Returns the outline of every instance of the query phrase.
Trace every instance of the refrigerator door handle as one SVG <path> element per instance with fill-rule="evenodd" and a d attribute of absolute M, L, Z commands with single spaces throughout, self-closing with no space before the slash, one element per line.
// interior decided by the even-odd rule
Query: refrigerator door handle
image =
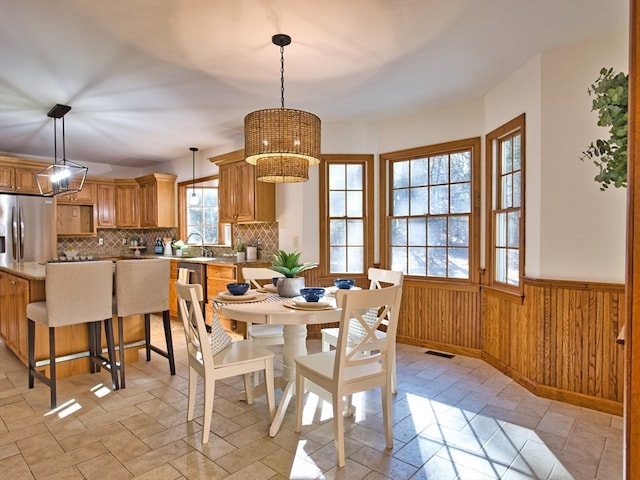
<path fill-rule="evenodd" d="M 23 210 L 21 206 L 19 206 L 19 232 L 20 240 L 19 257 L 19 261 L 22 261 L 24 257 L 25 248 L 24 243 L 24 227 L 23 214 Z"/>
<path fill-rule="evenodd" d="M 18 250 L 17 251 L 18 245 L 18 220 L 16 217 L 16 209 L 15 205 L 12 209 L 12 216 L 11 220 L 12 224 L 11 229 L 12 227 L 12 252 L 13 260 L 16 261 L 18 260 L 17 256 Z"/>

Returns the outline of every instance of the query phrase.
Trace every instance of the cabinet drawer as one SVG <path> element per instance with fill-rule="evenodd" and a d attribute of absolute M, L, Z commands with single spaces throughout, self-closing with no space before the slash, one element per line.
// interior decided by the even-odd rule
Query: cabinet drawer
<path fill-rule="evenodd" d="M 236 266 L 208 265 L 207 268 L 207 278 L 220 279 L 228 280 L 231 282 L 236 281 L 237 276 L 236 273 Z"/>

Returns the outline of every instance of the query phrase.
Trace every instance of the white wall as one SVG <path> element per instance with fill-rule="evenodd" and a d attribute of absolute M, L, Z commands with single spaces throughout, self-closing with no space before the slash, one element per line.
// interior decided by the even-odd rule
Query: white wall
<path fill-rule="evenodd" d="M 587 94 L 587 90 L 597 77 L 601 68 L 612 67 L 618 71 L 628 72 L 628 32 L 623 30 L 585 42 L 570 45 L 545 53 L 542 57 L 542 194 L 539 205 L 541 221 L 540 236 L 540 276 L 547 278 L 624 282 L 626 223 L 626 189 L 611 187 L 603 193 L 593 178 L 599 171 L 590 160 L 583 162 L 578 159 L 592 140 L 608 137 L 608 129 L 597 125 L 597 112 L 591 112 L 592 97 Z"/>
<path fill-rule="evenodd" d="M 539 277 L 541 272 L 540 245 L 540 226 L 541 222 L 539 205 L 541 192 L 541 55 L 536 55 L 489 92 L 484 99 L 485 110 L 484 123 L 485 134 L 492 131 L 523 113 L 526 115 L 525 122 L 525 192 L 526 196 L 525 213 L 526 218 L 525 227 L 525 271 L 528 276 Z"/>

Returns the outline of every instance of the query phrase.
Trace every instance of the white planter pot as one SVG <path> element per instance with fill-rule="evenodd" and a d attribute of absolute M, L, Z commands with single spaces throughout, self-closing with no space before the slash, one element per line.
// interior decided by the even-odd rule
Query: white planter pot
<path fill-rule="evenodd" d="M 245 261 L 245 252 L 236 252 L 236 258 L 238 262 L 241 262 Z"/>
<path fill-rule="evenodd" d="M 282 297 L 292 298 L 300 295 L 300 289 L 305 287 L 305 281 L 304 277 L 296 277 L 290 278 L 284 277 L 278 279 L 276 287 L 278 294 Z"/>

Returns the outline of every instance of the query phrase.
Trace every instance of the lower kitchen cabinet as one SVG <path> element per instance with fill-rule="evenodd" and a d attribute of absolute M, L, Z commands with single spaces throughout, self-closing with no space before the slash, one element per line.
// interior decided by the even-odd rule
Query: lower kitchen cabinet
<path fill-rule="evenodd" d="M 171 260 L 170 265 L 169 300 L 169 308 L 170 316 L 174 318 L 178 318 L 178 300 L 176 292 L 175 285 L 178 279 L 178 261 Z"/>
<path fill-rule="evenodd" d="M 220 292 L 227 291 L 227 284 L 238 281 L 238 269 L 236 265 L 219 265 L 207 265 L 207 287 L 208 297 L 210 300 L 206 306 L 206 311 L 207 323 L 210 323 L 213 318 L 213 312 L 212 299 Z M 220 321 L 224 330 L 233 335 L 237 335 L 246 338 L 246 323 L 230 319 L 226 316 L 220 315 Z"/>
<path fill-rule="evenodd" d="M 28 360 L 27 339 L 27 328 L 26 307 L 30 302 L 44 299 L 44 281 L 31 281 L 0 271 L 0 335 L 7 346 L 26 364 Z"/>

